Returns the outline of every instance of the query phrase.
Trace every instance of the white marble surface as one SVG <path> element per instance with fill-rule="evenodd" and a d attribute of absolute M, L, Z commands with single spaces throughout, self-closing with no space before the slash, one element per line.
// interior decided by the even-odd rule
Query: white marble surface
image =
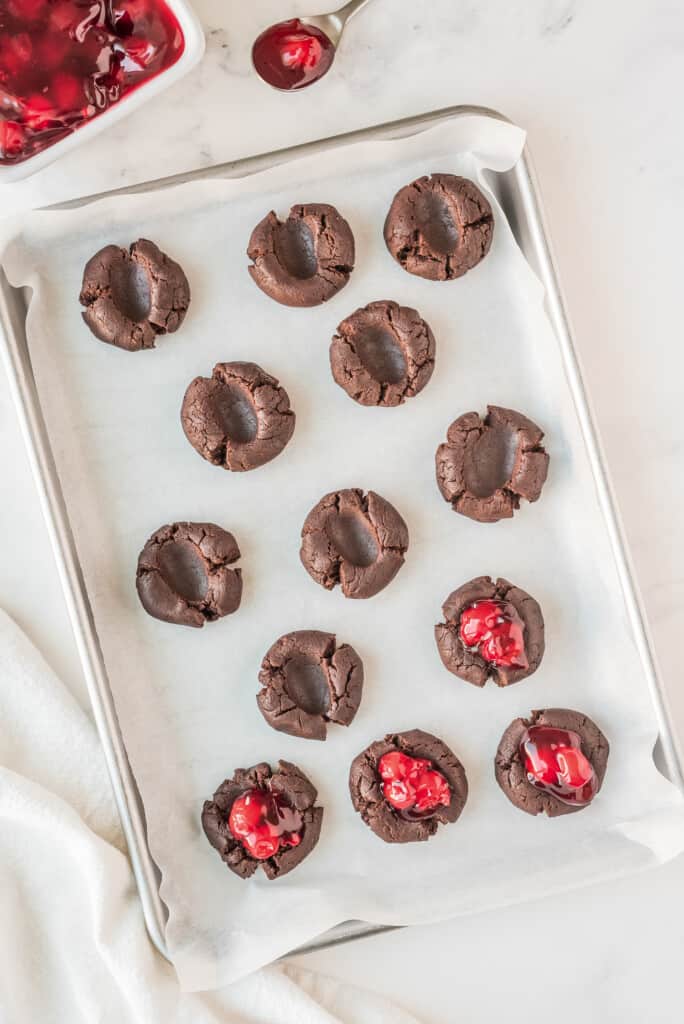
<path fill-rule="evenodd" d="M 684 369 L 681 337 L 679 240 L 684 226 L 684 147 L 680 110 L 684 48 L 684 12 L 676 0 L 654 0 L 649 5 L 610 0 L 429 0 L 375 0 L 350 28 L 334 72 L 316 88 L 294 97 L 268 92 L 249 72 L 248 45 L 257 27 L 291 12 L 306 12 L 310 1 L 287 4 L 273 0 L 195 0 L 208 34 L 208 56 L 191 78 L 117 126 L 114 131 L 25 183 L 0 190 L 0 209 L 15 210 L 237 157 L 453 103 L 471 102 L 498 107 L 529 130 L 577 337 L 680 735 L 684 736 L 684 708 L 678 640 L 684 630 L 684 549 L 679 536 L 683 498 L 684 419 L 678 412 Z M 560 897 L 434 927 L 398 933 L 306 958 L 311 966 L 391 993 L 430 1024 L 488 1024 L 499 1017 L 516 1024 L 542 1013 L 556 1023 L 674 1024 L 682 1019 L 682 987 L 684 858 L 658 871 Z M 4 482 L 0 509 L 0 601 L 20 622 L 85 702 L 83 687 L 48 543 L 4 380 L 0 380 L 0 459 Z"/>

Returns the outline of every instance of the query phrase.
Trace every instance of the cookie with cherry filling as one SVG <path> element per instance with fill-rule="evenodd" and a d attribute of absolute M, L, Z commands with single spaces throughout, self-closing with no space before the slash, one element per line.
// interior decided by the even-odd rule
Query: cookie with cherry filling
<path fill-rule="evenodd" d="M 576 710 L 553 708 L 531 712 L 530 718 L 516 718 L 503 734 L 495 758 L 495 773 L 498 784 L 514 806 L 531 815 L 543 813 L 550 817 L 574 813 L 587 808 L 602 788 L 609 755 L 609 742 L 598 726 L 586 715 Z"/>
<path fill-rule="evenodd" d="M 540 665 L 545 651 L 545 626 L 540 606 L 533 597 L 520 588 L 502 578 L 494 581 L 486 575 L 472 580 L 453 591 L 445 601 L 442 609 L 445 621 L 435 626 L 435 637 L 441 660 L 449 672 L 481 688 L 491 677 L 500 688 L 521 681 L 534 673 Z"/>
<path fill-rule="evenodd" d="M 324 809 L 316 805 L 317 790 L 304 773 L 292 763 L 280 761 L 275 769 L 263 762 L 246 769 L 239 769 L 219 786 L 212 799 L 205 802 L 202 813 L 202 824 L 205 834 L 228 868 L 243 879 L 250 878 L 260 867 L 270 881 L 283 876 L 299 865 L 312 851 L 319 839 Z"/>
<path fill-rule="evenodd" d="M 392 733 L 371 744 L 354 759 L 350 768 L 349 785 L 352 802 L 365 823 L 379 838 L 388 843 L 402 843 L 424 841 L 433 836 L 441 825 L 456 822 L 467 801 L 468 787 L 465 770 L 453 751 L 439 738 L 421 730 L 415 729 L 401 733 Z"/>

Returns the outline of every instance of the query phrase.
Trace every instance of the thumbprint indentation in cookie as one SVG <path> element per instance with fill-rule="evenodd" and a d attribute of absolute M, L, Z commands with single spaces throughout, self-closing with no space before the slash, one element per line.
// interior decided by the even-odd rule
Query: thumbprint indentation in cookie
<path fill-rule="evenodd" d="M 422 193 L 416 207 L 416 216 L 423 226 L 423 234 L 426 242 L 434 252 L 446 255 L 452 253 L 457 247 L 459 243 L 459 233 L 453 216 L 443 194 L 432 191 Z"/>
<path fill-rule="evenodd" d="M 503 487 L 510 478 L 514 470 L 518 441 L 517 435 L 510 430 L 500 427 L 494 427 L 484 432 L 468 452 L 465 462 L 464 473 L 466 488 L 478 498 L 487 498 Z"/>
<path fill-rule="evenodd" d="M 114 304 L 124 316 L 136 323 L 144 320 L 148 317 L 151 307 L 151 297 L 150 284 L 147 267 L 133 260 L 126 260 L 112 265 L 110 283 L 112 300 Z"/>
<path fill-rule="evenodd" d="M 158 563 L 159 571 L 171 589 L 188 602 L 202 602 L 206 596 L 208 588 L 206 565 L 195 545 L 185 541 L 176 541 L 175 543 L 165 545 L 159 550 Z"/>
<path fill-rule="evenodd" d="M 316 715 L 324 715 L 330 710 L 330 690 L 327 678 L 320 664 L 309 658 L 300 656 L 293 658 L 287 662 L 285 669 L 285 688 L 287 693 L 297 706 L 307 714 Z"/>
<path fill-rule="evenodd" d="M 313 235 L 309 225 L 303 220 L 289 219 L 279 225 L 275 238 L 275 250 L 278 260 L 291 276 L 304 281 L 314 276 L 317 271 L 317 260 Z"/>
<path fill-rule="evenodd" d="M 392 333 L 379 328 L 359 336 L 356 345 L 357 355 L 372 378 L 386 384 L 397 384 L 403 380 L 407 373 L 407 362 L 403 352 Z"/>
<path fill-rule="evenodd" d="M 343 513 L 331 521 L 329 529 L 329 534 L 341 557 L 353 565 L 362 568 L 370 566 L 377 560 L 379 552 L 377 542 L 363 517 L 354 513 Z"/>
<path fill-rule="evenodd" d="M 236 444 L 247 444 L 256 438 L 258 427 L 258 421 L 253 404 L 243 389 L 231 384 L 225 384 L 217 390 L 214 398 L 217 417 L 221 423 L 226 437 Z"/>

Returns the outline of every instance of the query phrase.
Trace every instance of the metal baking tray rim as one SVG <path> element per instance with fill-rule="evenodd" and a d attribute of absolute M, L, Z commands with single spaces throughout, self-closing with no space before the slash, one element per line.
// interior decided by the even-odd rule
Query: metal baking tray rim
<path fill-rule="evenodd" d="M 144 809 L 127 756 L 93 616 L 42 412 L 29 356 L 25 325 L 27 303 L 24 291 L 12 287 L 0 267 L 0 353 L 7 375 L 53 552 L 128 848 L 148 933 L 159 954 L 171 961 L 164 934 L 169 913 L 159 893 L 161 876 L 148 847 Z M 545 288 L 545 305 L 558 341 L 596 487 L 639 656 L 649 684 L 659 732 L 654 759 L 662 772 L 684 792 L 684 764 L 672 723 L 666 695 L 658 670 L 656 657 L 584 381 L 548 232 L 538 183 L 528 145 L 512 170 L 490 175 L 519 246 Z M 498 111 L 476 105 L 457 105 L 252 157 L 87 196 L 42 208 L 43 212 L 73 209 L 111 196 L 147 193 L 202 178 L 242 177 L 299 157 L 368 139 L 397 138 L 417 133 L 438 123 L 463 116 L 478 115 L 513 124 Z M 397 927 L 349 920 L 292 951 L 289 955 L 311 952 L 355 939 L 393 930 Z"/>

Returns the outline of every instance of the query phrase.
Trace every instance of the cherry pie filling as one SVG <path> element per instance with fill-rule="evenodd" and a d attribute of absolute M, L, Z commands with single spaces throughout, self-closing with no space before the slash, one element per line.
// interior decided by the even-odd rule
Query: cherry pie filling
<path fill-rule="evenodd" d="M 175 64 L 183 53 L 184 41 L 178 20 L 163 0 L 4 0 L 0 5 L 0 164 L 19 163 L 49 147 L 103 112 L 130 92 Z"/>
<path fill-rule="evenodd" d="M 234 838 L 241 843 L 248 853 L 257 860 L 265 860 L 275 855 L 283 848 L 299 846 L 302 838 L 303 816 L 281 794 L 258 788 L 254 788 L 245 792 L 234 801 L 230 811 L 228 823 L 230 831 Z"/>
<path fill-rule="evenodd" d="M 460 638 L 466 648 L 476 650 L 485 661 L 498 667 L 527 669 L 529 665 L 525 650 L 524 637 L 525 626 L 516 609 L 509 602 L 493 600 L 480 600 L 471 605 L 462 612 L 459 627 Z"/>
<path fill-rule="evenodd" d="M 598 789 L 598 779 L 591 763 L 581 750 L 581 738 L 576 732 L 544 725 L 538 725 L 527 728 L 520 744 L 519 753 L 530 784 L 549 793 L 562 802 L 570 805 L 583 806 L 591 802 Z"/>
<path fill-rule="evenodd" d="M 413 757 L 398 751 L 391 751 L 382 756 L 378 763 L 378 770 L 382 783 L 383 797 L 402 816 L 413 819 L 429 816 L 440 806 L 448 806 L 452 798 L 451 788 L 444 775 L 435 768 L 432 762 L 426 759 Z"/>
<path fill-rule="evenodd" d="M 335 53 L 334 46 L 326 34 L 319 29 L 298 19 L 293 19 L 270 26 L 258 37 L 254 44 L 252 54 L 254 66 L 260 76 L 274 88 L 287 91 L 304 88 L 324 76 L 332 64 Z"/>

